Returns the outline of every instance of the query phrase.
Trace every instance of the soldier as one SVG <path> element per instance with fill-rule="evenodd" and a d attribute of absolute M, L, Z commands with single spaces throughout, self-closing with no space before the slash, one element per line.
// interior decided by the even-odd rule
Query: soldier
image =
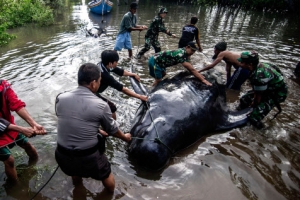
<path fill-rule="evenodd" d="M 150 57 L 148 63 L 150 75 L 155 78 L 153 85 L 154 86 L 158 84 L 166 74 L 166 68 L 177 64 L 180 63 L 187 69 L 197 78 L 202 82 L 207 85 L 211 86 L 212 84 L 205 80 L 204 76 L 199 73 L 191 64 L 189 61 L 190 56 L 194 54 L 196 50 L 198 50 L 194 42 L 189 42 L 185 48 L 180 48 L 176 50 L 168 50 L 158 53 L 157 52 L 154 56 Z"/>
<path fill-rule="evenodd" d="M 250 52 L 246 51 L 248 52 L 243 52 L 238 60 L 241 64 L 241 67 L 250 71 L 250 82 L 254 90 L 248 92 L 240 98 L 240 108 L 253 107 L 253 111 L 250 113 L 249 118 L 250 123 L 258 128 L 263 128 L 263 125 L 261 121 L 276 105 L 279 111 L 275 116 L 282 111 L 281 110 L 280 103 L 284 102 L 287 96 L 288 89 L 281 72 L 277 66 L 271 64 L 263 63 L 259 63 L 259 58 L 258 53 L 254 51 Z"/>
<path fill-rule="evenodd" d="M 159 44 L 158 38 L 159 32 L 163 32 L 169 35 L 169 36 L 176 37 L 176 35 L 171 33 L 170 31 L 166 29 L 164 24 L 163 20 L 168 12 L 166 8 L 162 7 L 164 8 L 161 8 L 158 14 L 158 16 L 154 17 L 146 33 L 145 38 L 145 45 L 143 49 L 137 54 L 136 58 L 139 59 L 140 59 L 142 55 L 149 50 L 150 50 L 151 45 L 154 47 L 155 51 L 155 53 L 157 53 L 161 51 L 160 42 Z"/>

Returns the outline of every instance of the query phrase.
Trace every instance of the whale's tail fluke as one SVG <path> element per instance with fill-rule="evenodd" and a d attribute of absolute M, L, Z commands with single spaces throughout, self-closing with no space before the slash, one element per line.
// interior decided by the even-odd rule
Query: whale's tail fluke
<path fill-rule="evenodd" d="M 221 119 L 220 120 L 216 128 L 217 131 L 223 130 L 227 130 L 239 127 L 244 126 L 247 124 L 248 120 L 248 116 L 252 110 L 252 108 L 247 108 L 242 110 L 236 111 L 231 111 L 225 112 Z"/>

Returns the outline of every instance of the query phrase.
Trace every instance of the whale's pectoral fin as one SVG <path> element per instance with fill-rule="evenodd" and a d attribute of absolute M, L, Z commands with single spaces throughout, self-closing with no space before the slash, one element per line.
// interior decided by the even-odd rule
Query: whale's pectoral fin
<path fill-rule="evenodd" d="M 137 81 L 134 77 L 130 77 L 130 81 L 134 91 L 135 91 L 135 93 L 142 95 L 146 95 L 147 97 L 149 92 L 148 91 L 141 82 Z M 131 72 L 134 73 L 135 73 L 134 67 L 132 63 L 131 68 Z"/>
<path fill-rule="evenodd" d="M 231 111 L 225 112 L 223 116 L 220 118 L 215 130 L 219 131 L 220 130 L 227 130 L 238 127 L 244 126 L 247 124 L 248 120 L 248 116 L 252 110 L 252 108 L 248 108 L 238 111 Z"/>

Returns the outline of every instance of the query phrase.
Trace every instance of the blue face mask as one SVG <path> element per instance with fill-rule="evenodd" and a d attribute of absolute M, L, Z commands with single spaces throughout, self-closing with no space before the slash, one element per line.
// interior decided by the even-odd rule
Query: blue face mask
<path fill-rule="evenodd" d="M 108 69 L 111 71 L 112 71 L 115 69 L 113 68 Z"/>

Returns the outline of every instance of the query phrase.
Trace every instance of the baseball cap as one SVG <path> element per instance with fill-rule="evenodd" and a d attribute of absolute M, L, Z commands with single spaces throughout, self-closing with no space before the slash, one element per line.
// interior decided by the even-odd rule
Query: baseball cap
<path fill-rule="evenodd" d="M 189 41 L 191 42 L 188 42 L 187 46 L 188 46 L 195 51 L 199 50 L 196 46 L 195 42 Z"/>
<path fill-rule="evenodd" d="M 133 9 L 137 9 L 138 8 L 138 4 L 136 2 L 132 2 L 130 5 L 130 8 Z"/>
<path fill-rule="evenodd" d="M 218 42 L 215 46 L 216 49 L 221 51 L 225 51 L 227 48 L 227 43 L 223 41 L 222 42 Z"/>
<path fill-rule="evenodd" d="M 258 53 L 255 51 L 244 51 L 246 52 L 242 52 L 240 58 L 236 59 L 240 62 L 245 62 L 258 61 L 259 59 Z"/>
<path fill-rule="evenodd" d="M 167 9 L 164 7 L 159 10 L 159 14 L 166 13 L 168 13 Z"/>

